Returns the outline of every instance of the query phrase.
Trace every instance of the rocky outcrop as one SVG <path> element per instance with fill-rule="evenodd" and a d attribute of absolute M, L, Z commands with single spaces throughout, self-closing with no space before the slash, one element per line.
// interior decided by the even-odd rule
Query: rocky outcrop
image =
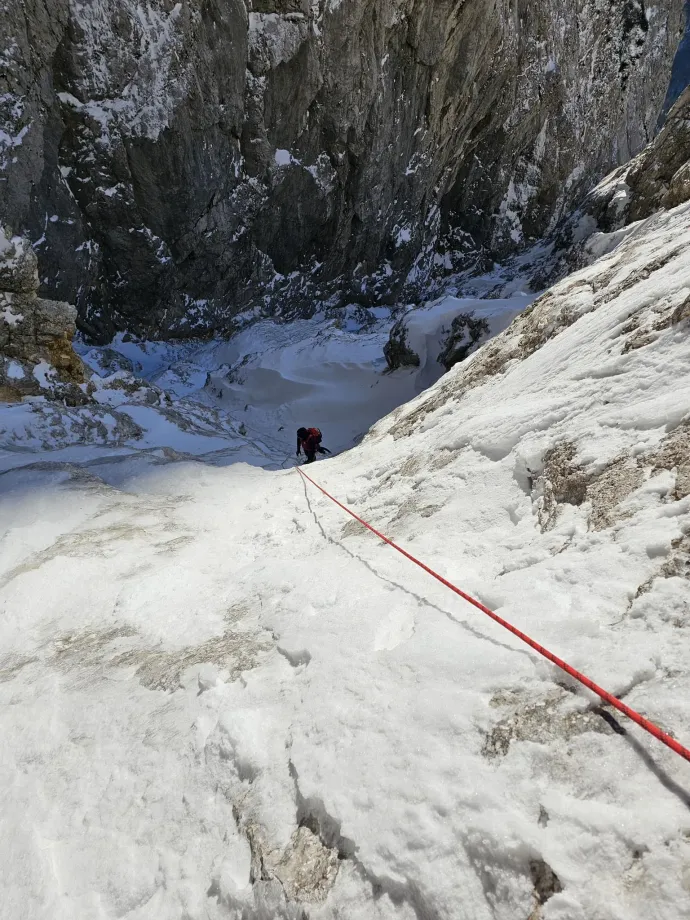
<path fill-rule="evenodd" d="M 490 329 L 488 321 L 484 318 L 477 318 L 471 313 L 461 313 L 452 320 L 450 329 L 442 343 L 442 349 L 438 356 L 438 361 L 444 366 L 447 371 L 457 364 L 465 360 L 482 338 L 488 336 Z"/>
<path fill-rule="evenodd" d="M 408 345 L 408 331 L 404 316 L 392 326 L 388 340 L 384 346 L 383 351 L 389 370 L 397 370 L 404 367 L 420 367 L 420 356 Z"/>
<path fill-rule="evenodd" d="M 566 218 L 553 237 L 553 254 L 548 255 L 534 284 L 538 288 L 588 264 L 618 244 L 626 228 L 663 210 L 669 210 L 690 201 L 690 86 L 681 95 L 669 113 L 662 129 L 650 145 L 623 167 L 613 172 L 588 195 L 580 208 Z"/>
<path fill-rule="evenodd" d="M 402 316 L 391 328 L 388 340 L 384 346 L 383 351 L 389 370 L 393 371 L 403 368 L 420 367 L 422 363 L 421 357 L 412 345 L 412 341 L 416 338 L 416 347 L 421 347 L 425 352 L 425 360 L 429 359 L 441 366 L 447 371 L 467 358 L 482 340 L 490 336 L 490 325 L 486 317 L 476 317 L 474 313 L 455 309 L 450 316 L 441 315 L 435 322 L 431 322 L 421 335 L 417 332 L 411 334 L 409 322 L 418 319 L 417 311 L 412 311 Z"/>
<path fill-rule="evenodd" d="M 669 114 L 663 129 L 654 141 L 628 165 L 614 175 L 609 182 L 594 191 L 586 205 L 597 218 L 603 229 L 611 230 L 648 217 L 660 210 L 668 210 L 690 200 L 690 86 L 681 96 Z"/>
<path fill-rule="evenodd" d="M 62 399 L 73 405 L 85 402 L 87 398 L 78 385 L 84 382 L 83 365 L 71 347 L 75 330 L 76 309 L 67 303 L 42 299 L 37 296 L 38 281 L 36 256 L 27 241 L 18 237 L 9 237 L 0 229 L 0 402 L 16 401 L 25 396 L 46 395 Z"/>
<path fill-rule="evenodd" d="M 682 26 L 683 0 L 672 0 L 647 12 L 644 0 L 492 0 L 252 0 L 179 0 L 7 0 L 0 25 L 0 171 L 0 216 L 29 233 L 38 253 L 43 294 L 77 303 L 81 329 L 102 342 L 124 327 L 146 335 L 188 335 L 231 330 L 233 315 L 251 308 L 278 315 L 313 311 L 315 301 L 375 303 L 416 296 L 431 271 L 462 268 L 462 253 L 479 264 L 512 254 L 553 228 L 599 178 L 640 150 L 653 136 Z M 439 259 L 434 243 L 441 239 L 448 255 Z"/>
<path fill-rule="evenodd" d="M 690 0 L 686 0 L 686 29 L 675 59 L 669 87 L 662 114 L 662 119 L 673 106 L 681 94 L 690 83 Z"/>

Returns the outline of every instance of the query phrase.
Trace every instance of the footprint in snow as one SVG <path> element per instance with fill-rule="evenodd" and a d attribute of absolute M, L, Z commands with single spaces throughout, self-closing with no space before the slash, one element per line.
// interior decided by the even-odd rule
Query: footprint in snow
<path fill-rule="evenodd" d="M 415 629 L 415 618 L 410 610 L 401 610 L 390 612 L 378 627 L 374 641 L 374 651 L 390 651 L 413 637 Z"/>

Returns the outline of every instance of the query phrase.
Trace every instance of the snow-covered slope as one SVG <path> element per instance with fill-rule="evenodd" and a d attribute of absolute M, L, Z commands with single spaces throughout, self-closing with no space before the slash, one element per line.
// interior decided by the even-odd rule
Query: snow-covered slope
<path fill-rule="evenodd" d="M 0 477 L 0 701 L 2 705 L 0 898 L 11 918 L 191 918 L 399 920 L 677 920 L 690 916 L 690 766 L 640 731 L 617 722 L 561 674 L 372 537 L 290 471 L 273 471 L 244 463 L 168 462 L 174 454 L 129 451 L 128 456 L 101 456 L 89 462 L 16 467 Z M 408 405 L 379 421 L 360 446 L 312 468 L 318 481 L 392 537 L 681 739 L 690 742 L 689 628 L 690 478 L 690 204 L 638 224 L 615 251 L 553 289 L 485 347 Z M 261 442 L 267 465 L 279 466 L 283 456 L 268 427 Z"/>
<path fill-rule="evenodd" d="M 37 452 L 50 452 L 39 459 L 82 461 L 105 455 L 166 449 L 193 456 L 214 453 L 213 462 L 245 460 L 273 469 L 293 453 L 295 428 L 317 418 L 324 427 L 329 448 L 339 452 L 357 443 L 373 423 L 439 379 L 444 369 L 438 359 L 453 316 L 468 310 L 487 321 L 492 334 L 502 330 L 535 296 L 519 291 L 507 299 L 459 299 L 448 295 L 403 315 L 411 345 L 419 354 L 419 367 L 389 373 L 383 353 L 396 312 L 388 308 L 366 309 L 354 306 L 309 320 L 280 325 L 267 321 L 251 324 L 229 341 L 171 343 L 136 341 L 120 334 L 107 349 L 76 345 L 87 369 L 87 381 L 78 393 L 85 405 L 68 408 L 53 389 L 54 370 L 46 364 L 44 387 L 37 398 L 0 409 L 0 470 L 37 461 Z"/>

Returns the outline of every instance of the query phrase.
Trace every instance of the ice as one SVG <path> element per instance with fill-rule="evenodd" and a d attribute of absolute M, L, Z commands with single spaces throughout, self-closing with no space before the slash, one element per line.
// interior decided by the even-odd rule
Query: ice
<path fill-rule="evenodd" d="M 35 400 L 3 409 L 0 487 L 0 840 L 0 898 L 8 918 L 295 918 L 371 920 L 537 920 L 684 920 L 687 916 L 689 766 L 660 743 L 607 710 L 551 665 L 362 528 L 291 469 L 296 424 L 317 424 L 337 456 L 309 467 L 316 480 L 375 526 L 682 740 L 690 742 L 688 423 L 690 419 L 690 366 L 686 319 L 677 319 L 690 290 L 690 205 L 646 221 L 598 260 L 511 319 L 529 299 L 442 298 L 407 318 L 417 347 L 468 306 L 490 319 L 495 337 L 425 390 L 433 346 L 418 369 L 386 373 L 381 351 L 397 312 L 357 310 L 281 325 L 257 321 L 228 343 L 144 343 L 122 336 L 101 353 L 80 345 L 100 393 L 113 392 L 116 404 L 71 409 Z M 159 402 L 136 403 L 130 370 L 107 371 L 125 357 Z M 88 444 L 58 430 L 82 423 L 88 410 L 103 442 Z M 134 428 L 115 436 L 118 414 L 129 418 Z"/>

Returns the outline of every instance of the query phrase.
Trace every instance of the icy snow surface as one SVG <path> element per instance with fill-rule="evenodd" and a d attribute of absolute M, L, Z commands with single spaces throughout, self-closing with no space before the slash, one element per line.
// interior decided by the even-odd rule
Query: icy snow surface
<path fill-rule="evenodd" d="M 381 332 L 331 328 L 253 325 L 234 342 L 180 355 L 168 346 L 116 342 L 118 357 L 84 353 L 102 379 L 103 413 L 129 412 L 144 432 L 144 450 L 135 451 L 136 438 L 104 447 L 62 443 L 59 453 L 30 452 L 31 436 L 4 453 L 0 489 L 1 902 L 5 917 L 149 920 L 301 917 L 358 920 L 676 920 L 690 916 L 690 765 L 628 723 L 620 727 L 582 689 L 367 533 L 281 463 L 291 451 L 295 423 L 320 424 L 328 447 L 347 448 L 362 424 L 393 407 L 395 375 L 380 375 Z M 686 206 L 641 225 L 598 263 L 560 284 L 504 332 L 420 396 L 415 372 L 403 377 L 413 401 L 379 421 L 360 445 L 310 468 L 317 480 L 379 528 L 684 741 L 690 743 L 689 600 L 690 472 L 687 468 L 690 383 L 688 327 L 690 208 Z M 125 400 L 113 362 L 130 360 L 153 383 L 175 390 L 174 410 Z M 180 460 L 176 436 L 183 429 L 226 445 L 203 457 Z M 25 404 L 2 411 L 19 432 L 45 404 Z"/>

